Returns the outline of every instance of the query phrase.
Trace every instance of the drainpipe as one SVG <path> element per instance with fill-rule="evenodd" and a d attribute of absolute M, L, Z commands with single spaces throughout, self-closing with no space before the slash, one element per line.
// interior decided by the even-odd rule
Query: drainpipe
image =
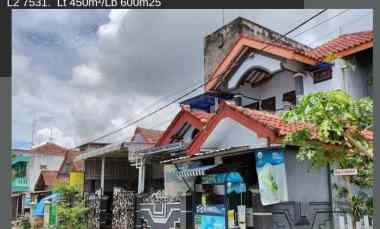
<path fill-rule="evenodd" d="M 345 71 L 348 67 L 348 66 L 343 59 L 343 66 L 341 67 L 343 86 L 343 90 L 348 93 L 347 87 L 347 83 L 346 80 L 347 82 Z"/>

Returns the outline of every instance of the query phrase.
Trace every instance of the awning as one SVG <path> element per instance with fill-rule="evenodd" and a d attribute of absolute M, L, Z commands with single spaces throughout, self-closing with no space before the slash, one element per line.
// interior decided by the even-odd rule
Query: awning
<path fill-rule="evenodd" d="M 186 177 L 197 176 L 201 176 L 205 175 L 206 171 L 210 170 L 211 169 L 216 167 L 218 165 L 208 165 L 210 166 L 205 166 L 194 168 L 188 169 L 181 171 L 177 172 L 177 176 L 180 177 Z"/>
<path fill-rule="evenodd" d="M 110 156 L 129 157 L 131 153 L 133 153 L 140 150 L 152 147 L 152 144 L 143 143 L 131 142 L 126 142 L 122 142 L 114 143 L 109 145 L 86 152 L 79 155 L 74 159 L 75 161 L 82 160 L 86 160 L 86 159 L 99 157 L 106 156 Z"/>

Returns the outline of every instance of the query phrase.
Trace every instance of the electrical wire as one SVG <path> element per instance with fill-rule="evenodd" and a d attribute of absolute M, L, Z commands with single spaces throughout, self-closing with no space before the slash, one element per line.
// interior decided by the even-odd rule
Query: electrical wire
<path fill-rule="evenodd" d="M 103 135 L 89 140 L 79 145 L 83 145 L 91 142 L 95 142 L 101 139 L 105 138 L 123 130 L 149 117 L 161 111 L 196 91 L 209 83 L 212 78 L 211 78 L 205 82 L 202 83 L 194 88 L 188 92 L 174 99 L 168 103 L 149 113 L 139 118 L 125 124 L 118 128 Z M 327 11 L 327 9 L 323 9 L 316 14 L 301 23 L 286 33 L 282 35 L 277 39 L 272 43 L 274 43 L 279 40 L 282 39 L 291 33 L 295 31 L 312 20 L 320 15 L 326 11 Z M 261 49 L 258 51 L 262 51 L 271 46 L 273 45 L 271 44 L 267 44 L 269 45 L 265 46 Z M 226 79 L 222 79 L 222 84 L 223 82 Z M 73 148 L 77 148 L 78 146 L 77 146 Z"/>
<path fill-rule="evenodd" d="M 350 11 L 350 9 L 347 9 L 343 10 L 333 16 L 328 18 L 305 30 L 291 37 L 291 38 L 295 38 L 305 33 L 306 32 L 307 32 L 314 29 L 319 26 L 327 22 L 332 20 L 333 19 Z"/>

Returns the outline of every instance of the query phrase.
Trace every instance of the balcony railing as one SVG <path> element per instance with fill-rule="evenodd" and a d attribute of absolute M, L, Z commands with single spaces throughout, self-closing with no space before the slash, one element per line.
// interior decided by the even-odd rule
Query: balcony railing
<path fill-rule="evenodd" d="M 12 189 L 12 192 L 21 192 L 28 191 L 28 179 L 25 177 L 15 177 L 17 178 L 13 178 L 11 185 Z"/>

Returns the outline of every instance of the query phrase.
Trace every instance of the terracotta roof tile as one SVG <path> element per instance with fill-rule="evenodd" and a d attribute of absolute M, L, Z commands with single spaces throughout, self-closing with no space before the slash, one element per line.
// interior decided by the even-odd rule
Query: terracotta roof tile
<path fill-rule="evenodd" d="M 141 134 L 145 141 L 145 143 L 152 144 L 158 143 L 157 142 L 163 133 L 163 131 L 156 130 L 152 129 L 148 129 L 140 127 L 137 127 L 135 133 L 136 135 L 137 133 Z"/>
<path fill-rule="evenodd" d="M 287 134 L 296 132 L 296 131 L 304 129 L 308 129 L 312 132 L 314 129 L 312 124 L 308 123 L 288 123 L 283 122 L 279 116 L 268 112 L 255 110 L 234 105 L 234 103 L 226 102 L 227 105 L 235 110 L 240 112 L 246 116 L 254 120 L 271 129 L 276 131 L 279 136 L 283 136 Z M 373 132 L 368 130 L 362 131 L 363 136 L 369 140 L 373 140 Z"/>
<path fill-rule="evenodd" d="M 41 176 L 45 185 L 49 187 L 51 187 L 58 183 L 58 171 L 44 170 L 41 171 Z"/>
<path fill-rule="evenodd" d="M 76 161 L 73 159 L 82 153 L 77 151 L 71 150 L 66 152 L 66 157 L 63 163 L 68 163 L 72 165 L 71 171 L 84 171 L 84 161 Z M 62 164 L 61 169 L 63 165 L 64 164 Z"/>
<path fill-rule="evenodd" d="M 209 122 L 208 121 L 213 115 L 213 113 L 209 113 L 200 111 L 191 111 L 190 113 L 198 119 L 203 123 Z"/>
<path fill-rule="evenodd" d="M 29 153 L 40 154 L 53 155 L 64 156 L 68 150 L 68 149 L 53 143 L 47 143 L 32 149 L 27 152 Z"/>
<path fill-rule="evenodd" d="M 311 57 L 320 61 L 330 54 L 334 54 L 340 52 L 359 46 L 359 45 L 373 41 L 373 31 L 363 31 L 365 32 L 360 32 L 345 34 L 338 37 L 332 40 L 327 42 L 316 48 L 309 50 L 305 52 L 305 55 Z"/>

